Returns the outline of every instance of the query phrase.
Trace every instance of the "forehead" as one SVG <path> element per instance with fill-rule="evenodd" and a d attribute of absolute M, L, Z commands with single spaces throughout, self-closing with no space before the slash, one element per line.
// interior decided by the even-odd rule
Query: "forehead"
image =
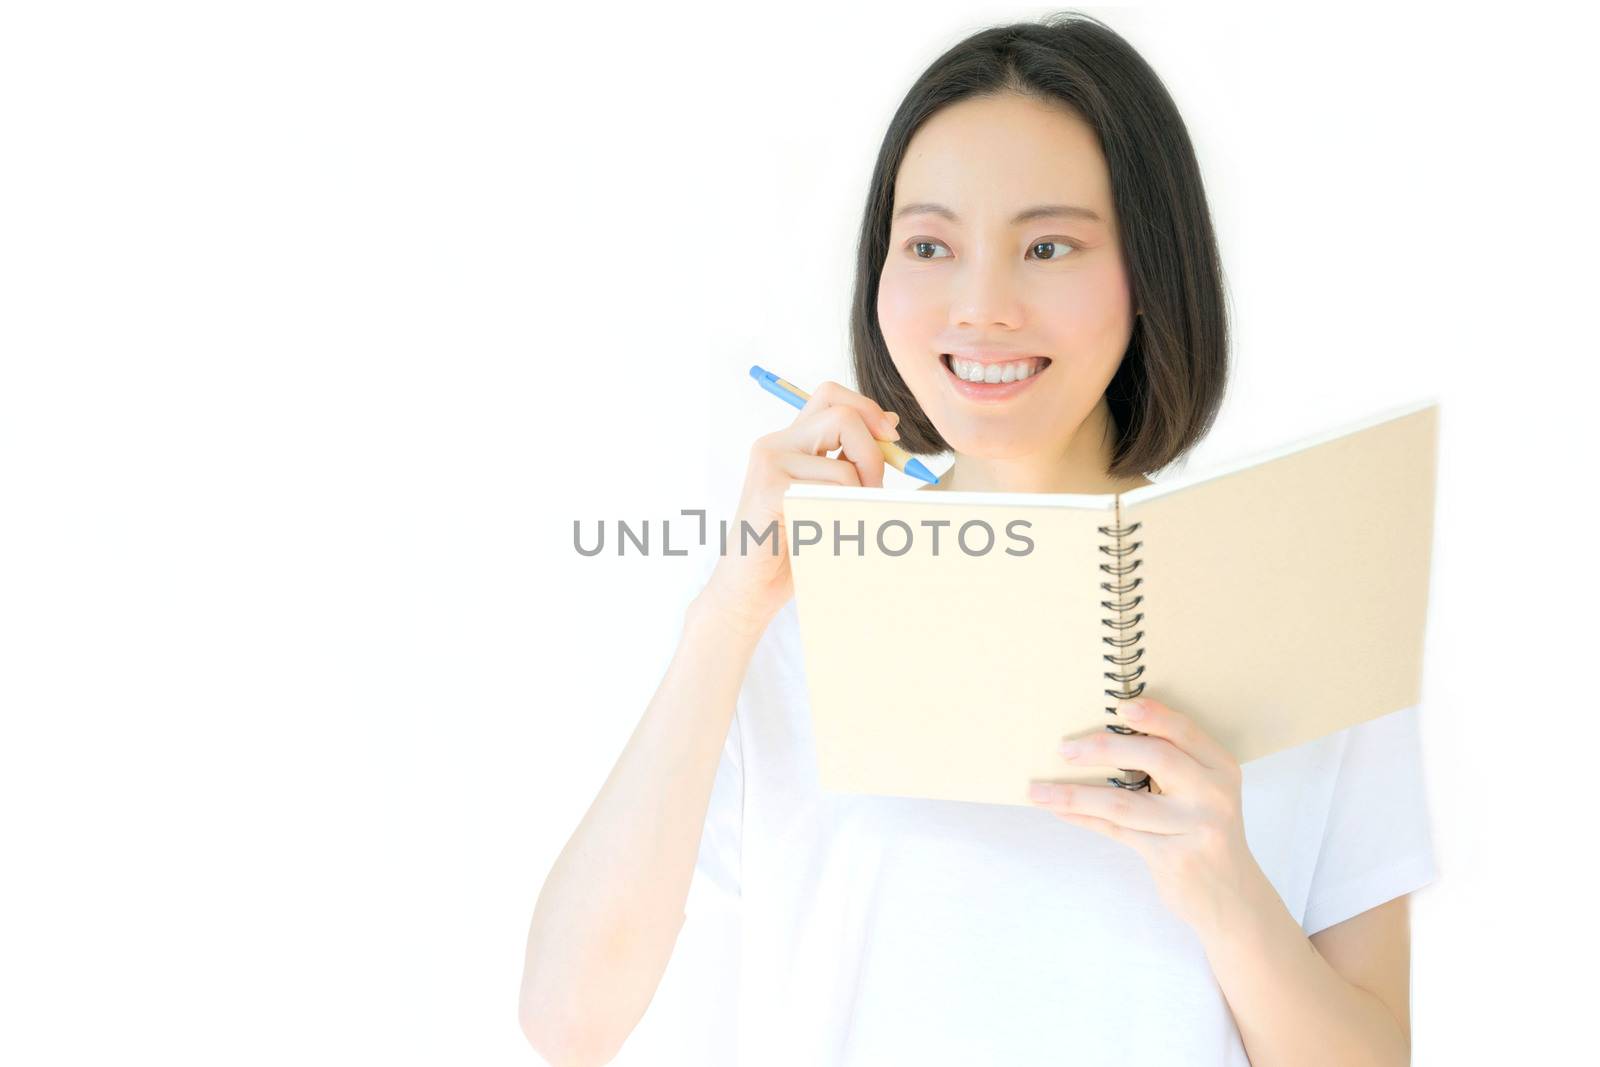
<path fill-rule="evenodd" d="M 1065 202 L 1087 206 L 1109 220 L 1113 214 L 1109 173 L 1094 130 L 1066 106 L 1009 95 L 1001 98 L 968 98 L 933 114 L 913 135 L 895 180 L 895 208 L 916 201 L 933 201 L 951 206 L 965 221 L 1008 219 L 1018 207 L 1047 202 Z"/>

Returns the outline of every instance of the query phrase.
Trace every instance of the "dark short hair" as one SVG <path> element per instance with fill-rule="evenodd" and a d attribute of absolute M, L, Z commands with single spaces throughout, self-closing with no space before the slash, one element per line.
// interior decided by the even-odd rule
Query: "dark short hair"
<path fill-rule="evenodd" d="M 892 362 L 877 319 L 878 282 L 887 253 L 896 175 L 913 134 L 938 110 L 967 98 L 1017 94 L 1069 106 L 1095 131 L 1108 168 L 1121 248 L 1137 309 L 1130 344 L 1105 393 L 1118 436 L 1108 476 L 1121 479 L 1164 469 L 1191 449 L 1210 430 L 1225 391 L 1228 366 L 1228 322 L 1220 257 L 1194 149 L 1175 103 L 1154 71 L 1125 39 L 1094 17 L 1075 12 L 1057 12 L 1040 20 L 984 29 L 950 48 L 920 75 L 894 114 L 875 164 L 859 239 L 850 331 L 857 390 L 900 416 L 898 444 L 916 454 L 934 454 L 951 449 L 917 403 Z"/>

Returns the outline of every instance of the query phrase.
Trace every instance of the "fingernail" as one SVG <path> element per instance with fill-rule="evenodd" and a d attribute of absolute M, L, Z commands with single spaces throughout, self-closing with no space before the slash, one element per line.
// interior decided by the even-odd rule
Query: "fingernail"
<path fill-rule="evenodd" d="M 1118 710 L 1120 715 L 1135 720 L 1142 718 L 1145 713 L 1145 707 L 1141 702 L 1135 701 L 1120 706 Z"/>
<path fill-rule="evenodd" d="M 1069 759 L 1077 756 L 1081 750 L 1081 746 L 1078 742 L 1070 741 L 1062 743 L 1059 747 L 1059 751 L 1062 756 Z"/>
<path fill-rule="evenodd" d="M 1029 795 L 1030 799 L 1036 801 L 1047 801 L 1051 799 L 1053 791 L 1051 785 L 1046 783 L 1035 783 L 1030 786 Z"/>
<path fill-rule="evenodd" d="M 892 423 L 885 422 L 883 432 L 891 440 L 898 440 L 900 435 Z"/>

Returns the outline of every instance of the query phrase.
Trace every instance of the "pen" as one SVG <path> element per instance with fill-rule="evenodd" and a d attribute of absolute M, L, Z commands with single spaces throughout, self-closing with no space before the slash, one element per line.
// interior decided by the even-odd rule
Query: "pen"
<path fill-rule="evenodd" d="M 884 441 L 875 439 L 887 463 L 906 474 L 936 485 L 939 480 L 921 462 L 892 441 Z M 765 389 L 797 408 L 802 408 L 810 398 L 808 393 L 754 364 L 750 369 L 750 375 Z"/>

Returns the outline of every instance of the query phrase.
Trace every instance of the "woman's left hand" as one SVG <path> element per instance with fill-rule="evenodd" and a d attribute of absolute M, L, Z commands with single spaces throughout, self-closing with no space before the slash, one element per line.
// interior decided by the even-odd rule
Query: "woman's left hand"
<path fill-rule="evenodd" d="M 1242 903 L 1257 896 L 1267 879 L 1248 848 L 1243 827 L 1240 766 L 1227 751 L 1188 717 L 1148 697 L 1118 706 L 1119 716 L 1149 736 L 1127 735 L 1105 730 L 1065 740 L 1078 746 L 1075 754 L 1061 753 L 1071 764 L 1141 770 L 1150 776 L 1160 793 L 1093 784 L 1034 783 L 1029 797 L 1064 821 L 1090 829 L 1136 849 L 1146 861 L 1162 899 L 1176 915 L 1203 933 L 1217 929 Z"/>

